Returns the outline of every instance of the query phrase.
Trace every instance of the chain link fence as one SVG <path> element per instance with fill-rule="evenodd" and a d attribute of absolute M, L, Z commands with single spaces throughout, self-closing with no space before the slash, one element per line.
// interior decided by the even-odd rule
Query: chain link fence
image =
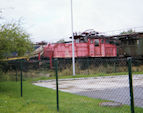
<path fill-rule="evenodd" d="M 80 106 L 85 106 L 91 104 L 91 107 L 86 107 L 87 111 L 89 112 L 110 113 L 114 112 L 119 113 L 127 113 L 131 112 L 132 113 L 136 112 L 139 113 L 143 112 L 143 100 L 142 102 L 143 96 L 142 97 L 143 91 L 143 76 L 142 72 L 143 60 L 141 59 L 128 59 L 124 58 L 116 59 L 105 59 L 97 58 L 95 59 L 76 59 L 75 67 L 76 71 L 76 77 L 72 76 L 74 77 L 70 79 L 59 79 L 59 90 L 65 92 L 71 93 L 82 96 L 82 97 L 78 102 L 82 105 Z M 58 74 L 59 76 L 63 76 L 72 75 L 72 64 L 70 64 L 71 60 L 71 59 L 68 60 L 58 61 Z M 92 102 L 90 103 L 87 102 L 87 97 L 90 98 L 95 99 L 94 105 Z M 71 99 L 70 103 L 75 103 L 76 106 L 76 103 L 74 99 L 73 98 L 73 102 Z M 95 103 L 96 103 L 97 106 L 95 106 Z M 81 110 L 83 113 L 84 111 Z"/>
<path fill-rule="evenodd" d="M 91 112 L 96 113 L 126 113 L 130 112 L 130 98 L 128 72 L 128 64 L 126 59 L 105 59 L 98 58 L 94 59 L 76 59 L 75 67 L 76 71 L 76 77 L 74 77 L 70 79 L 65 79 L 59 80 L 59 90 L 65 92 L 71 93 L 74 94 L 79 95 L 82 97 L 78 100 L 74 100 L 74 99 L 70 100 L 70 103 L 67 102 L 67 104 L 75 104 L 75 108 L 72 108 L 76 111 L 75 112 L 79 111 L 76 108 L 76 101 L 81 104 L 78 106 L 81 106 L 81 110 L 80 112 L 84 113 L 88 112 L 89 113 Z M 61 65 L 61 61 L 59 61 L 58 75 L 61 76 L 72 75 L 72 65 L 69 65 L 66 60 L 65 63 L 66 61 L 67 66 L 62 67 Z M 89 99 L 93 99 L 93 101 L 89 102 L 88 98 Z M 60 105 L 63 103 L 61 99 L 60 101 Z M 90 108 L 85 106 L 90 105 Z M 83 110 L 86 109 L 86 112 Z"/>
<path fill-rule="evenodd" d="M 53 59 L 52 64 L 52 68 L 49 60 L 35 61 L 36 60 L 24 61 L 18 61 L 0 62 L 0 66 L 1 71 L 0 72 L 4 74 L 5 72 L 5 76 L 0 75 L 0 80 L 14 80 L 16 81 L 21 80 L 21 97 L 22 95 L 22 81 L 27 80 L 33 78 L 40 77 L 41 80 L 34 83 L 36 85 L 53 89 L 56 89 L 56 93 L 57 97 L 54 97 L 57 99 L 57 103 L 55 103 L 57 106 L 57 111 L 65 113 L 131 113 L 142 113 L 143 111 L 143 59 L 139 59 L 113 58 L 108 59 L 102 58 L 92 58 L 88 59 L 76 59 L 75 66 L 76 72 L 76 76 L 72 76 L 72 59 Z M 64 105 L 66 105 L 67 109 L 63 109 Z M 72 111 L 67 110 L 72 108 Z"/>
<path fill-rule="evenodd" d="M 76 59 L 75 63 L 76 73 L 78 75 L 84 75 L 91 76 L 89 75 L 95 76 L 97 73 L 98 77 L 100 74 L 101 76 L 106 74 L 124 72 L 122 73 L 127 73 L 128 71 L 126 59 L 99 59 L 95 58 L 97 59 Z M 61 76 L 65 76 L 72 75 L 72 66 L 71 62 L 72 63 L 71 59 L 67 59 L 69 60 L 58 60 L 59 64 L 58 68 L 59 72 L 58 75 Z"/>
<path fill-rule="evenodd" d="M 50 69 L 50 65 L 49 60 L 41 61 L 29 60 L 31 61 L 22 60 L 19 60 L 15 61 L 6 61 L 0 62 L 0 74 L 1 72 L 0 77 L 1 79 L 0 80 L 4 81 L 5 80 L 10 80 L 15 81 L 20 80 L 20 74 L 22 70 L 23 76 L 23 80 L 25 80 L 33 78 L 40 77 L 42 79 L 49 77 L 51 77 L 53 74 L 54 70 L 52 69 Z"/>

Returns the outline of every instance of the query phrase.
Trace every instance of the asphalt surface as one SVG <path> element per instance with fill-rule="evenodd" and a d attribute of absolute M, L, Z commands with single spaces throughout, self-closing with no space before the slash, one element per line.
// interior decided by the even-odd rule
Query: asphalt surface
<path fill-rule="evenodd" d="M 123 76 L 118 76 L 100 77 L 81 78 L 75 79 L 65 79 L 59 80 L 59 89 L 62 91 L 76 94 L 93 98 L 97 98 L 106 100 L 110 100 L 116 102 L 118 102 L 122 104 L 126 104 L 129 105 L 130 103 L 129 84 L 128 76 L 126 75 L 121 75 Z M 135 106 L 142 107 L 143 107 L 143 75 L 135 75 L 133 76 L 134 96 Z M 55 80 L 49 80 L 45 81 L 37 81 L 39 82 L 33 84 L 40 86 L 54 89 L 56 88 L 56 84 Z"/>

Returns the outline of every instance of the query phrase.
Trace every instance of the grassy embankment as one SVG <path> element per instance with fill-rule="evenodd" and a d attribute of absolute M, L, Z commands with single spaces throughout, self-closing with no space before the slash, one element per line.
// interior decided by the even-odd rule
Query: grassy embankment
<path fill-rule="evenodd" d="M 23 84 L 23 97 L 20 97 L 20 82 L 8 81 L 4 82 L 0 82 L 0 113 L 56 113 L 56 94 L 55 90 L 50 89 L 36 86 L 32 85 L 31 82 L 27 81 L 24 81 Z M 103 107 L 99 105 L 102 102 L 107 102 L 104 100 L 89 98 L 84 96 L 80 96 L 68 93 L 62 92 L 59 93 L 60 97 L 60 113 L 129 113 L 130 111 L 130 107 L 126 105 L 124 105 L 120 107 Z M 143 109 L 141 108 L 136 108 L 136 113 L 142 113 L 143 111 Z"/>
<path fill-rule="evenodd" d="M 34 71 L 31 71 L 27 72 L 23 72 L 23 79 L 24 81 L 27 80 L 33 81 L 42 80 L 55 79 L 55 72 L 53 71 L 49 73 L 49 71 L 40 72 Z M 86 75 L 84 74 L 77 74 L 76 72 L 76 76 L 72 76 L 72 74 L 70 75 L 62 75 L 62 74 L 63 73 L 59 72 L 60 74 L 58 74 L 60 80 L 61 79 L 70 78 L 74 78 L 89 77 L 97 77 L 112 76 L 127 75 L 128 75 L 128 72 L 124 72 L 108 73 L 99 73 Z M 16 73 L 14 72 L 9 72 L 5 74 L 4 73 L 0 75 L 0 81 L 8 81 L 6 80 L 11 81 L 15 81 L 16 79 Z M 143 74 L 143 72 L 141 71 L 139 72 L 133 72 L 133 75 L 138 74 Z M 20 72 L 18 72 L 18 74 L 17 79 L 20 80 Z M 45 76 L 48 74 L 50 76 Z"/>
<path fill-rule="evenodd" d="M 20 83 L 14 81 L 15 80 L 15 72 L 10 72 L 5 75 L 1 76 L 0 77 L 0 81 L 7 80 L 14 80 L 5 82 L 0 82 L 0 113 L 51 113 L 56 113 L 56 94 L 55 90 L 34 86 L 30 83 L 33 81 L 51 79 L 55 79 L 54 75 L 54 71 L 50 72 L 50 76 L 44 76 L 49 72 L 44 70 L 43 72 L 39 71 L 23 72 L 24 83 L 23 84 L 23 96 L 21 99 L 20 94 Z M 130 111 L 130 107 L 126 105 L 125 105 L 121 107 L 102 107 L 99 105 L 101 102 L 105 102 L 107 100 L 94 99 L 82 96 L 61 92 L 60 93 L 60 113 L 129 113 Z M 123 73 L 124 69 L 122 72 L 111 73 L 104 73 L 108 71 L 106 71 L 101 73 L 102 70 L 96 71 L 95 69 L 94 72 L 96 74 L 91 74 L 87 75 L 86 73 L 82 74 L 79 74 L 79 73 L 75 76 L 68 76 L 66 69 L 63 75 L 62 72 L 59 72 L 59 79 L 68 78 L 90 77 L 106 76 L 127 75 L 127 71 Z M 142 113 L 143 109 L 141 108 L 136 108 L 136 113 Z M 137 70 L 134 74 L 143 74 L 143 72 Z M 18 72 L 18 81 L 20 77 L 20 72 Z M 110 71 L 111 72 L 115 72 L 113 71 L 109 69 Z M 64 75 L 65 74 L 65 76 L 61 76 Z"/>

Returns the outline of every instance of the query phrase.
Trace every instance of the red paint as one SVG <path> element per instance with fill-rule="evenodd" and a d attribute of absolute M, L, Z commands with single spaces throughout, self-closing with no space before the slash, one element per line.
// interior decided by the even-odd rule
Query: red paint
<path fill-rule="evenodd" d="M 38 59 L 40 62 L 40 53 L 38 53 Z"/>
<path fill-rule="evenodd" d="M 101 40 L 102 39 L 98 39 L 99 41 L 99 45 L 97 46 L 95 46 L 95 39 L 92 39 L 93 41 L 93 43 L 91 43 L 91 39 L 89 39 L 88 38 L 88 42 L 84 43 L 82 42 L 78 43 L 74 43 L 75 45 L 75 56 L 76 58 L 83 57 L 114 57 L 118 55 L 116 55 L 117 53 L 117 49 L 116 45 L 107 43 L 106 44 L 105 39 L 103 39 L 102 40 L 104 40 L 104 43 L 101 43 Z M 72 43 L 56 43 L 58 44 L 54 43 L 56 44 L 48 44 L 44 49 L 44 57 L 55 58 L 72 58 Z"/>

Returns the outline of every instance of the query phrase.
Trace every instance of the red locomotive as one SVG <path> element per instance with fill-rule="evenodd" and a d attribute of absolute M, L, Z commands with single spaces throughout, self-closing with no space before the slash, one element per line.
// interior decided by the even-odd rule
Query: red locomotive
<path fill-rule="evenodd" d="M 99 35 L 99 33 L 94 31 L 86 31 L 80 34 L 74 33 L 74 38 L 75 58 L 95 57 L 116 57 L 117 55 L 117 48 L 115 44 L 114 43 L 115 40 L 106 36 L 102 35 Z M 44 52 L 43 56 L 50 59 L 50 63 L 53 57 L 54 58 L 72 58 L 72 43 L 70 42 L 66 42 L 62 43 L 58 43 L 48 44 L 48 45 L 44 47 Z"/>

